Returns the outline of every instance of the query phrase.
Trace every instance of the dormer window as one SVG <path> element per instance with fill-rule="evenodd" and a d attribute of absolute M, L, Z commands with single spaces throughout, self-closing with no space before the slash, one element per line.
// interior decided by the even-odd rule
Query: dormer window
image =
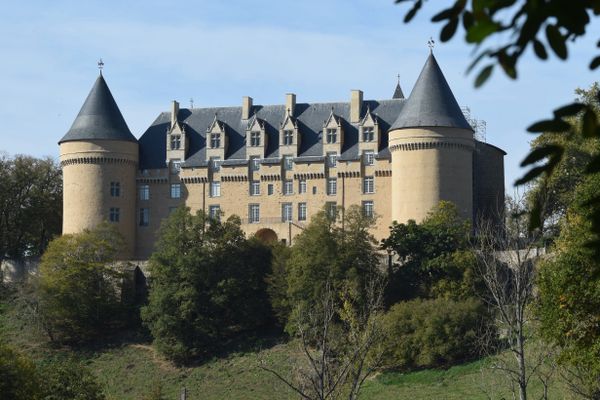
<path fill-rule="evenodd" d="M 181 136 L 179 135 L 171 135 L 170 145 L 170 149 L 173 150 L 179 150 L 181 147 Z"/>
<path fill-rule="evenodd" d="M 257 147 L 261 145 L 261 132 L 259 131 L 252 131 L 250 135 L 250 146 L 255 147 Z"/>
<path fill-rule="evenodd" d="M 326 140 L 327 144 L 332 144 L 337 143 L 337 129 L 332 128 L 328 128 L 326 131 Z"/>
<path fill-rule="evenodd" d="M 221 146 L 221 134 L 219 133 L 212 133 L 210 136 L 210 147 L 214 149 L 216 148 L 220 148 Z"/>
<path fill-rule="evenodd" d="M 363 141 L 366 142 L 370 142 L 374 141 L 375 137 L 374 132 L 374 128 L 372 127 L 363 127 Z"/>
<path fill-rule="evenodd" d="M 293 143 L 293 131 L 291 130 L 285 130 L 283 133 L 283 145 L 292 145 Z"/>

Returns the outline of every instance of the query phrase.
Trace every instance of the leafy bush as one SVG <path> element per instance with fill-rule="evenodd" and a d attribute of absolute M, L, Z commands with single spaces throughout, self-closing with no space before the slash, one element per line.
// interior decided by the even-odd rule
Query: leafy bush
<path fill-rule="evenodd" d="M 36 371 L 35 366 L 31 360 L 17 352 L 5 344 L 0 343 L 0 394 L 3 399 L 24 400 L 39 399 L 40 394 L 38 377 Z"/>
<path fill-rule="evenodd" d="M 481 330 L 487 324 L 489 319 L 485 308 L 480 301 L 472 298 L 458 301 L 439 298 L 431 300 L 419 299 L 398 303 L 392 307 L 384 317 L 385 346 L 387 350 L 385 363 L 389 368 L 409 369 L 447 366 L 473 357 L 478 354 L 478 337 Z"/>
<path fill-rule="evenodd" d="M 76 361 L 72 360 L 55 360 L 42 365 L 39 369 L 40 379 L 43 381 L 42 388 L 43 393 L 42 400 L 62 400 L 66 399 L 87 400 L 104 400 L 105 398 L 101 387 L 94 376 L 88 368 Z"/>

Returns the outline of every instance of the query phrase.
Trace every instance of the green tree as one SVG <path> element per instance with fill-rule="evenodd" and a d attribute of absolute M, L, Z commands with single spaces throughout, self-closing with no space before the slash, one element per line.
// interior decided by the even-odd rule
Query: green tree
<path fill-rule="evenodd" d="M 3 399 L 22 400 L 35 400 L 40 399 L 41 393 L 39 386 L 40 382 L 34 363 L 30 359 L 16 351 L 4 343 L 0 343 L 0 393 Z"/>
<path fill-rule="evenodd" d="M 55 360 L 47 362 L 41 365 L 38 370 L 38 374 L 41 382 L 42 400 L 105 400 L 103 390 L 90 370 L 79 362 L 67 359 L 68 360 Z"/>
<path fill-rule="evenodd" d="M 40 304 L 40 310 L 47 332 L 52 340 L 57 339 L 69 341 L 84 341 L 97 337 L 121 322 L 122 310 L 119 286 L 123 275 L 112 264 L 122 245 L 122 239 L 115 227 L 104 222 L 94 229 L 71 235 L 64 235 L 51 242 L 41 260 L 39 281 L 37 290 Z"/>
<path fill-rule="evenodd" d="M 287 265 L 289 261 L 291 253 L 291 248 L 280 242 L 272 242 L 272 261 L 271 272 L 267 277 L 267 290 L 275 317 L 280 326 L 284 327 L 291 312 L 292 305 L 289 300 L 288 296 Z"/>
<path fill-rule="evenodd" d="M 192 216 L 189 209 L 181 207 L 173 213 L 162 226 L 156 249 L 150 260 L 150 284 L 149 303 L 142 311 L 142 318 L 150 330 L 157 348 L 167 356 L 179 362 L 209 353 L 233 335 L 262 326 L 272 319 L 265 279 L 270 270 L 271 255 L 270 248 L 256 239 L 246 240 L 241 229 L 239 218 L 232 216 L 223 222 L 210 218 L 201 211 Z"/>
<path fill-rule="evenodd" d="M 26 256 L 38 256 L 42 254 L 51 239 L 60 233 L 62 228 L 62 176 L 60 167 L 50 158 L 41 159 L 20 155 L 11 158 L 5 155 L 0 155 L 0 258 L 20 258 Z"/>

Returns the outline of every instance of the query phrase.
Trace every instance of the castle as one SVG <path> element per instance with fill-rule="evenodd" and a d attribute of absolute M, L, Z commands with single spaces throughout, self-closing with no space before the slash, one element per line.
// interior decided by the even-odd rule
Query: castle
<path fill-rule="evenodd" d="M 183 203 L 194 211 L 201 209 L 213 216 L 241 216 L 243 230 L 267 240 L 279 240 L 290 243 L 319 209 L 360 205 L 366 215 L 378 215 L 373 233 L 379 239 L 387 237 L 391 221 L 421 220 L 441 199 L 454 202 L 464 218 L 473 219 L 479 215 L 491 215 L 503 206 L 504 198 L 503 150 L 478 140 L 460 108 L 434 56 L 430 54 L 409 97 L 405 98 L 398 82 L 391 99 L 365 101 L 361 90 L 352 90 L 349 102 L 321 103 L 297 103 L 295 94 L 285 95 L 285 105 L 255 105 L 251 97 L 243 97 L 241 106 L 183 109 L 174 100 L 169 112 L 163 112 L 138 140 L 131 133 L 109 89 L 101 72 L 70 129 L 60 141 L 60 160 L 63 171 L 64 209 L 63 233 L 74 233 L 106 221 L 116 224 L 126 241 L 123 259 L 147 259 L 152 252 L 161 221 Z"/>

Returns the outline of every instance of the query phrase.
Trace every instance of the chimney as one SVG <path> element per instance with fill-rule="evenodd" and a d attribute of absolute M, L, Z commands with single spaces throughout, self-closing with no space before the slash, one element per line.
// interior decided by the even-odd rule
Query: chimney
<path fill-rule="evenodd" d="M 173 127 L 177 121 L 177 119 L 179 111 L 179 104 L 177 101 L 173 100 L 171 106 L 171 127 Z"/>
<path fill-rule="evenodd" d="M 252 98 L 248 96 L 244 96 L 243 98 L 242 105 L 242 114 L 241 119 L 246 120 L 250 118 L 250 115 L 253 104 L 253 100 Z"/>
<path fill-rule="evenodd" d="M 286 93 L 286 113 L 287 113 L 289 109 L 290 116 L 294 116 L 294 111 L 296 103 L 296 95 L 292 93 L 288 93 L 287 95 Z"/>
<path fill-rule="evenodd" d="M 350 123 L 357 123 L 360 121 L 362 104 L 363 100 L 363 92 L 360 90 L 351 90 L 350 119 Z"/>

